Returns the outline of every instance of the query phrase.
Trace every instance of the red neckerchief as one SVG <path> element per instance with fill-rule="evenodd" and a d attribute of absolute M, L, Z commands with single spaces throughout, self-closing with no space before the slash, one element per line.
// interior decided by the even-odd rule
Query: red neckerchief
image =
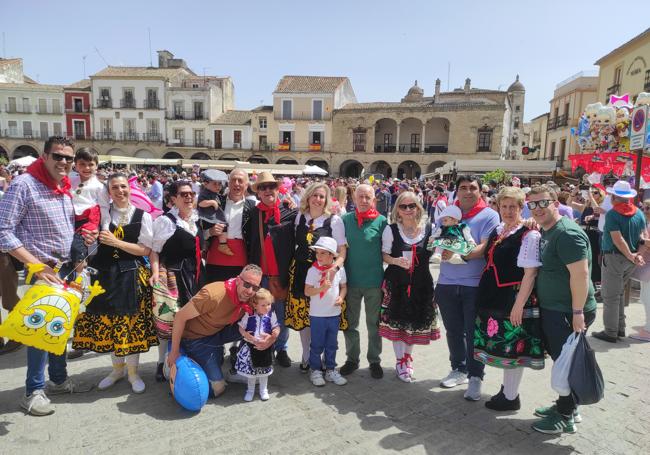
<path fill-rule="evenodd" d="M 613 210 L 622 215 L 628 217 L 635 215 L 638 209 L 633 203 L 631 198 L 626 202 L 620 202 L 613 205 Z"/>
<path fill-rule="evenodd" d="M 224 283 L 226 293 L 235 306 L 237 310 L 233 313 L 233 317 L 231 319 L 230 324 L 235 323 L 239 318 L 239 314 L 242 309 L 249 316 L 253 314 L 253 310 L 251 306 L 246 302 L 241 302 L 238 297 L 237 292 L 236 281 L 237 277 L 226 280 Z"/>
<path fill-rule="evenodd" d="M 476 205 L 470 209 L 467 213 L 463 213 L 462 216 L 462 220 L 464 220 L 472 218 L 482 211 L 484 209 L 488 207 L 485 201 L 481 198 L 480 197 Z M 455 205 L 459 207 L 460 207 L 459 201 L 457 199 L 454 204 Z"/>
<path fill-rule="evenodd" d="M 278 223 L 279 225 L 281 216 L 279 206 L 280 208 L 280 201 L 276 198 L 274 206 L 270 207 L 262 202 L 258 202 L 256 207 L 265 214 L 264 222 L 266 223 L 270 220 L 271 216 L 273 216 L 277 225 Z"/>
<path fill-rule="evenodd" d="M 319 271 L 321 275 L 319 283 L 319 286 L 321 286 L 325 283 L 327 276 L 328 272 L 331 268 L 333 264 L 331 265 L 326 266 L 322 266 L 316 261 L 315 260 L 312 264 L 313 267 Z M 321 291 L 319 295 L 321 299 L 325 295 L 325 291 Z"/>
<path fill-rule="evenodd" d="M 357 218 L 358 227 L 361 228 L 365 220 L 374 220 L 379 214 L 374 207 L 364 212 L 360 212 L 357 208 L 355 211 Z"/>
<path fill-rule="evenodd" d="M 448 205 L 448 198 L 443 194 L 442 194 L 436 198 L 433 204 L 434 206 L 435 207 L 436 207 L 438 202 L 440 201 L 444 201 L 446 205 L 447 203 Z"/>
<path fill-rule="evenodd" d="M 59 184 L 53 179 L 45 167 L 43 158 L 41 157 L 27 167 L 26 172 L 50 189 L 57 195 L 66 195 L 72 198 L 70 191 L 71 185 L 69 178 L 66 176 L 62 178 Z"/>

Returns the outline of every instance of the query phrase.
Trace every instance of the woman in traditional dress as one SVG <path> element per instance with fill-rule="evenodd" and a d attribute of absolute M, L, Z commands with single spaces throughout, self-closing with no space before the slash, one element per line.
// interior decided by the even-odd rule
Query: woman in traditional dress
<path fill-rule="evenodd" d="M 149 255 L 152 238 L 152 220 L 150 215 L 130 204 L 130 189 L 126 175 L 118 173 L 110 176 L 107 181 L 108 190 L 113 202 L 110 208 L 110 228 L 99 233 L 99 247 L 90 265 L 98 271 L 98 280 L 106 292 L 96 298 L 76 322 L 73 348 L 103 353 L 110 352 L 114 370 L 98 384 L 99 391 L 107 389 L 127 375 L 134 393 L 145 392 L 145 384 L 137 373 L 139 353 L 148 351 L 150 347 L 158 344 L 152 316 L 149 280 L 150 273 L 144 257 Z"/>
<path fill-rule="evenodd" d="M 429 260 L 431 252 L 427 250 L 427 244 L 432 230 L 421 204 L 413 192 L 408 191 L 399 195 L 391 213 L 391 223 L 385 229 L 382 236 L 383 261 L 389 265 L 386 269 L 382 286 L 384 297 L 380 311 L 379 335 L 393 342 L 396 359 L 396 372 L 398 379 L 410 383 L 413 379 L 412 351 L 414 345 L 425 345 L 441 337 L 437 324 L 437 308 L 433 299 L 433 280 L 429 267 Z"/>
<path fill-rule="evenodd" d="M 534 291 L 535 276 L 540 265 L 539 250 L 540 232 L 525 227 L 521 217 L 525 196 L 521 189 L 514 187 L 504 187 L 496 197 L 502 222 L 490 235 L 486 249 L 487 264 L 479 284 L 476 325 L 474 337 L 474 359 L 504 370 L 503 384 L 499 392 L 484 404 L 487 408 L 498 411 L 515 410 L 520 409 L 519 389 L 524 367 L 539 369 L 544 368 L 544 352 L 538 306 Z"/>
<path fill-rule="evenodd" d="M 333 273 L 344 265 L 345 259 L 347 242 L 345 236 L 345 230 L 341 217 L 331 214 L 330 209 L 331 202 L 330 191 L 327 185 L 321 182 L 316 182 L 307 187 L 301 200 L 300 212 L 295 221 L 295 237 L 296 247 L 289 271 L 289 292 L 285 312 L 285 325 L 300 332 L 301 341 L 303 352 L 300 367 L 301 372 L 305 373 L 309 371 L 310 332 L 309 323 L 309 298 L 305 296 L 304 291 L 307 272 L 316 258 L 311 248 L 321 236 L 333 237 L 338 243 L 338 256 L 332 268 Z M 340 330 L 346 330 L 348 325 L 345 317 L 345 303 L 341 312 Z"/>
<path fill-rule="evenodd" d="M 153 225 L 153 237 L 151 257 L 151 265 L 152 273 L 151 280 L 154 296 L 154 318 L 160 340 L 171 340 L 173 315 L 189 301 L 201 288 L 205 282 L 205 272 L 201 257 L 201 235 L 198 225 L 198 216 L 194 206 L 195 193 L 189 181 L 176 181 L 169 185 L 169 196 L 173 206 L 169 211 L 156 219 Z M 160 343 L 156 377 L 157 382 L 164 382 L 163 367 L 168 345 L 166 341 Z"/>

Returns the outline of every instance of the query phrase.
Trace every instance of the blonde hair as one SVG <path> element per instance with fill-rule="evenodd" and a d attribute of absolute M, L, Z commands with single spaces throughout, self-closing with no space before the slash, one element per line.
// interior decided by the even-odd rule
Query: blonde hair
<path fill-rule="evenodd" d="M 264 288 L 260 288 L 255 294 L 252 299 L 253 300 L 253 304 L 256 305 L 260 300 L 269 301 L 272 305 L 274 302 L 274 298 L 270 291 L 269 290 Z"/>
<path fill-rule="evenodd" d="M 416 206 L 416 224 L 420 225 L 423 220 L 424 209 L 421 204 L 417 195 L 413 192 L 409 191 L 405 191 L 398 196 L 394 204 L 392 209 L 390 218 L 392 223 L 397 223 L 401 222 L 398 211 L 400 205 L 404 199 L 409 198 L 415 202 Z"/>
<path fill-rule="evenodd" d="M 329 187 L 325 183 L 321 182 L 315 182 L 308 186 L 305 190 L 301 197 L 300 206 L 300 212 L 303 214 L 309 214 L 309 200 L 314 193 L 319 189 L 325 189 L 325 203 L 323 211 L 323 214 L 328 216 L 331 215 L 331 195 Z"/>
<path fill-rule="evenodd" d="M 334 196 L 336 199 L 340 204 L 344 204 L 347 200 L 348 195 L 346 187 L 342 186 L 338 186 L 334 188 Z"/>
<path fill-rule="evenodd" d="M 499 206 L 501 202 L 505 198 L 513 199 L 516 201 L 520 208 L 523 208 L 525 199 L 525 193 L 520 188 L 507 186 L 502 188 L 499 192 L 496 197 L 496 202 Z"/>

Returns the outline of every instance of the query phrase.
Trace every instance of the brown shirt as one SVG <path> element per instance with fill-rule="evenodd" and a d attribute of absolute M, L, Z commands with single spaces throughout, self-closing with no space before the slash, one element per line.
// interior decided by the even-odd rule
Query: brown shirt
<path fill-rule="evenodd" d="M 226 326 L 240 319 L 243 314 L 243 310 L 238 309 L 226 293 L 224 282 L 216 282 L 205 285 L 187 304 L 193 304 L 200 315 L 187 321 L 183 334 L 183 338 L 192 339 L 197 339 L 213 335 L 221 330 Z"/>

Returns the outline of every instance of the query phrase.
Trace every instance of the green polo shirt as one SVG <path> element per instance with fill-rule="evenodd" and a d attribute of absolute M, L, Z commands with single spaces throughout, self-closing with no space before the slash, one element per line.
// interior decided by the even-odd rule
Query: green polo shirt
<path fill-rule="evenodd" d="M 638 242 L 642 233 L 646 227 L 645 218 L 641 211 L 637 209 L 634 215 L 630 216 L 625 216 L 612 209 L 607 212 L 605 220 L 605 224 L 603 229 L 602 246 L 602 252 L 609 252 L 618 250 L 611 237 L 611 232 L 616 231 L 620 232 L 623 238 L 632 252 L 638 252 Z"/>
<path fill-rule="evenodd" d="M 348 286 L 360 288 L 380 288 L 384 273 L 381 247 L 382 235 L 387 223 L 386 219 L 382 214 L 373 220 L 366 220 L 359 229 L 355 212 L 349 212 L 342 216 L 348 247 L 345 265 Z"/>
<path fill-rule="evenodd" d="M 542 231 L 540 243 L 540 257 L 542 265 L 538 270 L 536 285 L 537 296 L 541 308 L 568 313 L 572 313 L 572 299 L 570 285 L 570 274 L 566 265 L 587 258 L 589 268 L 589 278 L 591 275 L 592 254 L 588 238 L 584 231 L 573 221 L 565 217 L 561 217 L 557 224 L 547 231 Z M 588 280 L 589 285 L 587 298 L 584 307 L 584 311 L 591 311 L 596 309 L 596 303 L 593 284 L 590 278 Z"/>

